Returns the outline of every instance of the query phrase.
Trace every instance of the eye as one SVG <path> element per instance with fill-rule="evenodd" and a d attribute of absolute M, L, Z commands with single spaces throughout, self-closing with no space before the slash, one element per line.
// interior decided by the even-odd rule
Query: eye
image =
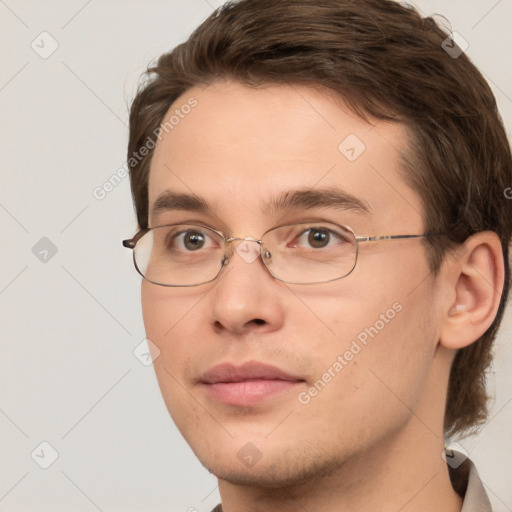
<path fill-rule="evenodd" d="M 186 232 L 183 237 L 183 245 L 189 250 L 193 251 L 202 248 L 205 244 L 206 239 L 204 234 L 199 232 Z"/>
<path fill-rule="evenodd" d="M 196 230 L 188 230 L 173 234 L 169 242 L 169 246 L 178 250 L 186 252 L 198 251 L 202 249 L 207 248 L 212 244 L 212 240 L 206 233 Z"/>
<path fill-rule="evenodd" d="M 343 239 L 336 233 L 327 228 L 318 227 L 320 228 L 310 228 L 306 230 L 299 235 L 296 242 L 291 244 L 293 247 L 302 246 L 308 246 L 315 249 L 321 249 L 338 242 L 343 241 Z"/>
<path fill-rule="evenodd" d="M 324 247 L 328 245 L 331 238 L 330 232 L 328 230 L 318 229 L 312 229 L 307 232 L 307 241 L 312 247 L 316 248 L 320 248 Z"/>

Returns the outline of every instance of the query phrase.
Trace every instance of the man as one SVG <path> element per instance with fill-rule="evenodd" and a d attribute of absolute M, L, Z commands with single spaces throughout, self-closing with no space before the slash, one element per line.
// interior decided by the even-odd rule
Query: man
<path fill-rule="evenodd" d="M 161 57 L 131 106 L 128 164 L 140 232 L 124 244 L 134 250 L 135 265 L 142 276 L 142 307 L 147 336 L 160 354 L 154 364 L 161 391 L 173 420 L 203 465 L 218 477 L 223 511 L 456 511 L 491 510 L 474 466 L 460 454 L 444 453 L 445 438 L 466 432 L 486 419 L 485 370 L 490 361 L 490 349 L 503 313 L 510 280 L 508 254 L 512 225 L 512 204 L 503 193 L 512 183 L 512 157 L 492 93 L 476 68 L 432 19 L 423 19 L 415 10 L 387 0 L 244 0 L 226 5 L 207 19 L 186 42 Z"/>

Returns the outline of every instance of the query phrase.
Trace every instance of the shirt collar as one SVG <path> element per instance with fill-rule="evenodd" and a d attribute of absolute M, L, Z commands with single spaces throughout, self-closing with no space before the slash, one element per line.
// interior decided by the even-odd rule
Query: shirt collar
<path fill-rule="evenodd" d="M 468 458 L 467 461 L 467 468 L 466 470 L 468 474 L 467 485 L 461 512 L 492 512 L 492 510 L 490 502 L 482 482 L 474 465 Z"/>

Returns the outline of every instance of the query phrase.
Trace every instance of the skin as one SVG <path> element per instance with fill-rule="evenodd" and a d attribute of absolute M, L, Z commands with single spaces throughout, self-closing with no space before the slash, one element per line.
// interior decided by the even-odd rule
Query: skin
<path fill-rule="evenodd" d="M 167 288 L 142 280 L 142 304 L 146 334 L 162 352 L 153 364 L 165 402 L 176 425 L 203 465 L 218 477 L 224 512 L 302 509 L 312 511 L 459 511 L 462 500 L 452 489 L 443 458 L 443 418 L 449 369 L 456 350 L 476 340 L 488 328 L 496 312 L 503 271 L 498 238 L 492 232 L 471 236 L 461 259 L 446 260 L 436 278 L 430 271 L 421 239 L 361 243 L 357 266 L 349 276 L 329 283 L 310 285 L 287 284 L 272 278 L 259 259 L 249 265 L 236 252 L 215 282 L 188 288 Z M 301 85 L 282 85 L 253 88 L 230 81 L 191 89 L 174 103 L 169 113 L 194 96 L 199 105 L 156 145 L 149 176 L 149 205 L 165 190 L 198 195 L 213 205 L 212 212 L 166 211 L 150 219 L 150 226 L 192 221 L 220 229 L 228 236 L 258 238 L 271 227 L 312 218 L 350 225 L 357 235 L 420 234 L 424 232 L 422 203 L 419 196 L 405 184 L 401 171 L 401 153 L 407 151 L 407 131 L 399 124 L 367 122 L 354 115 L 328 90 Z M 304 380 L 292 389 L 250 407 L 229 406 L 213 399 L 198 381 L 206 370 L 224 361 L 237 365 L 250 361 L 266 362 Z M 367 202 L 371 214 L 327 208 L 270 213 L 264 209 L 272 196 L 292 189 L 338 187 Z M 397 301 L 403 308 L 306 406 L 299 402 L 297 393 L 307 391 L 348 348 L 360 332 L 372 325 Z M 337 149 L 348 134 L 356 134 L 367 148 L 353 163 Z M 236 454 L 249 442 L 262 457 L 250 468 Z"/>

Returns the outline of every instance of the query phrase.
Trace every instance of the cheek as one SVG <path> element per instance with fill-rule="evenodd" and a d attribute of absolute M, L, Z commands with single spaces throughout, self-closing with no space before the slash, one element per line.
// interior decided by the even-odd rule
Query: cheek
<path fill-rule="evenodd" d="M 141 290 L 141 297 L 143 318 L 147 338 L 155 344 L 160 352 L 153 365 L 163 398 L 171 416 L 180 430 L 188 423 L 196 423 L 195 416 L 200 416 L 190 407 L 191 403 L 190 397 L 184 389 L 186 369 L 190 367 L 192 353 L 189 342 L 193 337 L 191 332 L 191 325 L 196 325 L 197 319 L 192 319 L 195 301 L 185 296 L 191 292 L 157 286 L 143 280 Z"/>
<path fill-rule="evenodd" d="M 315 415 L 333 403 L 339 403 L 349 417 L 361 414 L 360 421 L 365 421 L 365 416 L 398 417 L 401 413 L 408 414 L 407 407 L 414 410 L 421 398 L 434 357 L 437 339 L 437 327 L 432 310 L 433 293 L 428 275 L 428 267 L 416 262 L 414 271 L 405 260 L 401 266 L 404 271 L 401 276 L 382 273 L 382 262 L 376 270 L 379 279 L 349 279 L 341 285 L 333 286 L 331 295 L 324 289 L 323 296 L 302 296 L 303 302 L 308 304 L 334 333 L 330 336 L 312 337 L 308 348 L 316 357 L 314 378 L 333 381 L 323 388 L 320 381 L 319 386 L 320 391 L 310 402 Z M 331 379 L 329 372 L 337 376 Z"/>
<path fill-rule="evenodd" d="M 179 377 L 179 371 L 187 365 L 187 355 L 190 351 L 186 351 L 186 340 L 190 339 L 191 335 L 190 328 L 196 323 L 191 321 L 194 310 L 194 301 L 185 298 L 182 290 L 158 286 L 143 280 L 141 291 L 142 312 L 146 335 L 160 350 L 159 356 L 155 361 L 155 370 L 159 379 L 164 377 L 163 373 L 168 372 Z M 179 340 L 184 341 L 179 344 Z"/>
<path fill-rule="evenodd" d="M 339 336 L 336 342 L 315 351 L 322 358 L 317 363 L 316 380 L 301 398 L 301 404 L 308 404 L 298 408 L 303 424 L 315 424 L 315 429 L 326 433 L 341 446 L 370 446 L 379 438 L 397 432 L 421 403 L 433 358 L 432 329 L 428 329 L 428 315 L 416 301 L 401 300 L 401 311 L 386 314 L 388 304 L 384 302 L 386 307 L 366 312 L 365 317 L 352 318 L 350 334 Z M 388 323 L 380 318 L 383 313 Z"/>
<path fill-rule="evenodd" d="M 388 403 L 396 413 L 408 415 L 409 411 L 416 410 L 423 398 L 426 388 L 435 354 L 436 342 L 435 327 L 424 289 L 408 296 L 404 294 L 400 300 L 401 310 L 369 343 L 368 357 L 366 364 L 368 371 L 368 381 L 373 393 L 381 403 Z M 377 401 L 374 406 L 379 407 Z"/>
<path fill-rule="evenodd" d="M 166 341 L 171 337 L 174 332 L 186 326 L 188 315 L 194 310 L 194 302 L 193 298 L 188 296 L 192 293 L 184 289 L 157 286 L 143 279 L 141 287 L 141 298 L 143 319 L 147 337 L 149 338 L 160 347 L 164 346 Z"/>
<path fill-rule="evenodd" d="M 168 313 L 171 309 L 168 304 L 169 300 L 164 293 L 164 289 L 143 280 L 141 287 L 141 299 L 143 319 L 147 337 L 161 349 L 162 349 L 166 331 L 172 326 Z"/>

